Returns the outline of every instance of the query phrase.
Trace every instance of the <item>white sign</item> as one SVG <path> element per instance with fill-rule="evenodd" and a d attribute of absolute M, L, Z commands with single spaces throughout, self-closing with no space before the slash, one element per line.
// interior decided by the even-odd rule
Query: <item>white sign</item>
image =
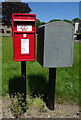
<path fill-rule="evenodd" d="M 21 39 L 21 54 L 29 54 L 29 39 Z"/>
<path fill-rule="evenodd" d="M 17 31 L 32 31 L 32 25 L 17 25 Z"/>

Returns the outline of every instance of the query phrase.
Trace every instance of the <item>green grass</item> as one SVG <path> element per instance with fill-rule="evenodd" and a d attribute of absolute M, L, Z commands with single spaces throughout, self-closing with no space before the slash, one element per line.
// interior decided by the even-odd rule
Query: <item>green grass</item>
<path fill-rule="evenodd" d="M 74 47 L 73 65 L 73 67 L 71 68 L 57 68 L 56 79 L 56 99 L 57 101 L 61 100 L 66 100 L 77 103 L 78 105 L 79 101 L 79 44 L 75 42 Z M 12 37 L 3 37 L 2 42 L 2 94 L 4 95 L 8 93 L 11 94 L 13 94 L 20 91 L 21 87 L 20 85 L 21 79 L 21 62 L 14 62 L 13 59 L 13 50 L 12 41 Z M 31 95 L 32 96 L 44 96 L 46 98 L 48 95 L 48 85 L 49 73 L 49 69 L 47 68 L 42 68 L 42 67 L 37 61 L 33 62 L 31 61 L 27 61 L 26 64 L 26 74 L 27 94 Z"/>
<path fill-rule="evenodd" d="M 80 35 L 81 33 L 75 33 L 75 35 Z"/>

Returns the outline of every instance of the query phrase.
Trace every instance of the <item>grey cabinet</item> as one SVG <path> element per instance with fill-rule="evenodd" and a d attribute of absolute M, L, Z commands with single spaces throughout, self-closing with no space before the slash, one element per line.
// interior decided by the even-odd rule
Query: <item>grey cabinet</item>
<path fill-rule="evenodd" d="M 52 22 L 41 26 L 38 28 L 38 32 L 37 47 L 37 61 L 44 67 L 49 67 L 47 68 L 56 67 L 72 67 L 73 59 L 73 52 L 74 36 L 74 28 L 72 24 L 70 23 L 69 23 L 62 21 L 55 21 L 57 22 Z"/>

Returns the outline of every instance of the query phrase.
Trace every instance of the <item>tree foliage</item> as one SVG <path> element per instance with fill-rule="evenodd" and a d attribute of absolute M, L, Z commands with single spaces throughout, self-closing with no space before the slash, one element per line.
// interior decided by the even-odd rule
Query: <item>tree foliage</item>
<path fill-rule="evenodd" d="M 41 24 L 40 20 L 36 19 L 36 31 L 38 34 L 38 27 L 42 25 Z"/>
<path fill-rule="evenodd" d="M 66 19 L 62 20 L 69 23 L 71 23 L 71 21 Z"/>
<path fill-rule="evenodd" d="M 2 22 L 5 24 L 10 25 L 11 23 L 12 17 L 12 13 L 27 13 L 31 12 L 31 8 L 29 7 L 27 3 L 19 2 L 2 2 Z"/>
<path fill-rule="evenodd" d="M 59 19 L 52 19 L 54 20 L 50 20 L 49 22 L 60 21 L 62 20 Z"/>
<path fill-rule="evenodd" d="M 45 22 L 41 22 L 41 25 L 47 24 Z"/>
<path fill-rule="evenodd" d="M 39 21 L 41 20 L 36 19 L 36 31 L 38 34 L 38 27 L 47 23 L 43 22 Z"/>
<path fill-rule="evenodd" d="M 71 21 L 79 21 L 81 19 L 77 18 L 75 18 Z"/>

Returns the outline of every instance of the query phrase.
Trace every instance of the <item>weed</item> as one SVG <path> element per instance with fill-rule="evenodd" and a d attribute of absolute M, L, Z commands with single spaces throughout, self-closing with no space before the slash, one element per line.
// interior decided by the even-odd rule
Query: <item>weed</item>
<path fill-rule="evenodd" d="M 38 108 L 39 108 L 39 112 L 46 112 L 47 111 L 45 107 L 45 103 L 42 99 L 41 97 L 37 97 L 33 99 L 33 103 L 32 106 Z"/>
<path fill-rule="evenodd" d="M 26 103 L 24 102 L 23 101 L 24 97 L 23 99 L 23 95 L 18 93 L 18 94 L 14 96 L 12 94 L 11 99 L 11 103 L 10 108 L 16 118 L 19 118 L 28 107 Z"/>
<path fill-rule="evenodd" d="M 41 103 L 40 112 L 47 112 L 47 110 L 45 108 L 45 103 L 43 102 Z"/>

